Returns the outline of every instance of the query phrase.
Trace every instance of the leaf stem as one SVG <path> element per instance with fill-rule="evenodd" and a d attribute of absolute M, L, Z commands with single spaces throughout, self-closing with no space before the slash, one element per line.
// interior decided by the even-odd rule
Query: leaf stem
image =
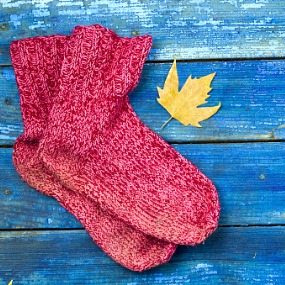
<path fill-rule="evenodd" d="M 161 127 L 162 130 L 173 118 L 172 115 Z"/>

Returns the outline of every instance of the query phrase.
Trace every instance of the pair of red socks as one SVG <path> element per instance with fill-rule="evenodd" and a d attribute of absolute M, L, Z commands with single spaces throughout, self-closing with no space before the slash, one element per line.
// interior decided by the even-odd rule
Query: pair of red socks
<path fill-rule="evenodd" d="M 137 85 L 152 42 L 151 36 L 139 36 L 131 39 L 117 36 L 114 32 L 99 25 L 86 27 L 80 26 L 75 28 L 70 37 L 62 36 L 37 37 L 11 42 L 10 51 L 19 91 L 24 127 L 24 133 L 17 140 L 14 146 L 13 159 L 16 169 L 23 179 L 33 187 L 45 194 L 53 197 L 80 221 L 95 242 L 110 256 L 119 263 L 132 270 L 141 271 L 158 265 L 168 261 L 175 251 L 177 244 L 195 245 L 204 241 L 217 227 L 220 208 L 217 192 L 212 182 L 193 165 L 142 123 L 130 105 L 128 95 Z"/>

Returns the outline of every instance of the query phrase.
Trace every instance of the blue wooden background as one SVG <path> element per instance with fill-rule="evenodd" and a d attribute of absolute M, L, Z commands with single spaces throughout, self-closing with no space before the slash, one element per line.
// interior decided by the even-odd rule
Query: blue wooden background
<path fill-rule="evenodd" d="M 76 0 L 0 0 L 0 284 L 6 284 L 13 278 L 15 284 L 121 284 L 128 285 L 151 284 L 285 284 L 285 60 L 285 1 L 255 0 L 195 0 L 191 1 L 149 0 L 100 0 L 96 1 Z M 134 273 L 116 264 L 97 247 L 79 223 L 53 199 L 45 196 L 32 189 L 21 180 L 13 168 L 11 157 L 13 143 L 22 130 L 22 126 L 17 89 L 9 55 L 10 40 L 39 35 L 69 34 L 75 25 L 99 23 L 115 30 L 119 35 L 128 36 L 152 34 L 154 42 L 138 88 L 130 95 L 132 104 L 139 117 L 152 129 L 169 142 L 213 180 L 220 194 L 222 209 L 219 228 L 205 243 L 195 247 L 179 247 L 169 263 L 143 273 Z M 207 121 L 202 122 L 203 128 L 184 127 L 173 119 L 162 131 L 161 126 L 169 115 L 156 101 L 157 95 L 156 86 L 162 86 L 174 56 L 177 57 L 180 80 L 182 84 L 190 74 L 197 77 L 217 72 L 212 87 L 210 105 L 223 104 L 219 112 Z"/>

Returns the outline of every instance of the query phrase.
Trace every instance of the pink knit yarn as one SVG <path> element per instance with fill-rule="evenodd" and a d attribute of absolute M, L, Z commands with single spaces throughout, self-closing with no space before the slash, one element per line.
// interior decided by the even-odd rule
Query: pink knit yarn
<path fill-rule="evenodd" d="M 151 38 L 147 36 L 130 39 L 118 37 L 115 33 L 96 24 L 90 27 L 77 27 L 72 34 L 63 60 L 60 91 L 50 114 L 48 126 L 40 143 L 39 154 L 46 167 L 67 186 L 95 201 L 104 209 L 133 227 L 147 234 L 172 243 L 194 245 L 203 241 L 217 228 L 220 208 L 217 192 L 212 182 L 194 166 L 141 122 L 131 107 L 127 94 L 137 85 L 143 64 L 151 45 Z"/>
<path fill-rule="evenodd" d="M 168 261 L 176 249 L 176 245 L 165 242 L 146 235 L 127 225 L 102 209 L 95 203 L 84 195 L 73 191 L 61 185 L 58 179 L 47 170 L 39 159 L 37 153 L 40 139 L 46 126 L 48 117 L 57 93 L 64 48 L 68 39 L 64 36 L 52 36 L 48 37 L 38 37 L 11 42 L 11 57 L 15 72 L 20 95 L 22 112 L 24 124 L 24 134 L 19 137 L 14 146 L 13 161 L 17 171 L 26 182 L 44 194 L 55 197 L 63 207 L 64 207 L 80 221 L 95 242 L 109 255 L 116 261 L 131 270 L 142 271 Z"/>

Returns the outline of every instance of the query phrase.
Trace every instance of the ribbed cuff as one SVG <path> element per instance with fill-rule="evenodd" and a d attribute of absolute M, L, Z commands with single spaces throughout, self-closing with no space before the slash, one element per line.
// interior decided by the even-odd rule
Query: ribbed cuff
<path fill-rule="evenodd" d="M 152 42 L 151 36 L 138 36 L 134 38 L 119 37 L 116 33 L 111 30 L 96 24 L 92 26 L 77 26 L 73 31 L 69 42 L 65 51 L 65 58 L 62 73 L 62 90 L 72 86 L 78 90 L 84 88 L 88 85 L 98 89 L 112 86 L 114 94 L 118 96 L 123 95 L 135 88 L 139 80 L 143 66 L 149 52 Z"/>
<path fill-rule="evenodd" d="M 13 41 L 10 46 L 10 53 L 16 77 L 20 98 L 20 103 L 24 125 L 24 131 L 25 135 L 31 138 L 38 138 L 40 137 L 45 126 L 48 114 L 52 106 L 53 95 L 58 87 L 58 83 L 61 66 L 63 58 L 63 51 L 67 37 L 65 36 L 50 36 L 46 37 L 36 37 Z"/>
<path fill-rule="evenodd" d="M 138 36 L 132 39 L 131 44 L 132 44 L 131 59 L 129 66 L 129 71 L 131 75 L 132 87 L 131 85 L 130 91 L 132 91 L 137 85 L 139 81 L 142 72 L 143 66 L 146 60 L 152 45 L 152 37 L 148 35 L 143 35 L 145 36 Z"/>

